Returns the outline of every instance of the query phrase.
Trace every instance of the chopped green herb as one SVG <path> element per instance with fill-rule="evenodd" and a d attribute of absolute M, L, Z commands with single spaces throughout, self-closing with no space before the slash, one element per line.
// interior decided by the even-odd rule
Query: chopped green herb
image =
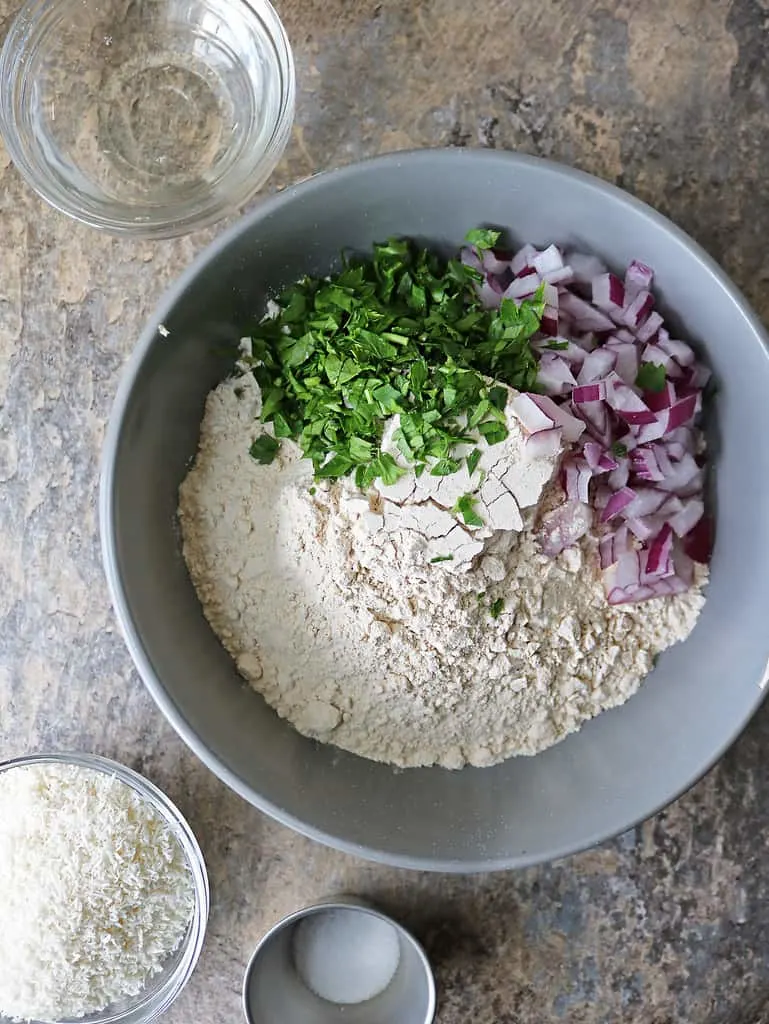
<path fill-rule="evenodd" d="M 626 446 L 620 442 L 614 442 L 611 446 L 610 453 L 616 457 L 614 458 L 625 458 L 628 454 L 628 450 Z"/>
<path fill-rule="evenodd" d="M 666 380 L 666 371 L 663 365 L 650 362 L 644 362 L 639 369 L 636 379 L 636 385 L 643 390 L 653 392 L 660 392 L 664 389 Z"/>
<path fill-rule="evenodd" d="M 478 431 L 491 445 L 507 437 L 504 411 L 509 386 L 525 392 L 536 386 L 537 360 L 528 341 L 539 327 L 544 310 L 543 290 L 519 305 L 506 299 L 498 310 L 484 310 L 476 294 L 477 272 L 456 260 L 447 261 L 402 239 L 390 239 L 366 259 L 344 258 L 341 270 L 328 280 L 304 278 L 278 298 L 279 314 L 255 327 L 250 356 L 243 358 L 262 389 L 262 421 L 272 423 L 276 439 L 293 438 L 313 464 L 317 478 L 337 478 L 354 472 L 358 487 L 367 488 L 379 477 L 386 484 L 395 482 L 407 466 L 439 476 L 455 473 L 464 462 L 455 449 L 472 442 Z M 398 462 L 381 447 L 385 421 L 397 414 L 401 422 L 392 439 L 402 458 Z M 261 441 L 252 454 L 261 461 L 273 461 L 278 440 Z M 480 248 L 495 245 L 499 233 L 483 229 L 468 236 Z M 475 470 L 479 454 L 467 456 L 468 469 Z"/>
<path fill-rule="evenodd" d="M 497 619 L 504 609 L 504 599 L 500 597 L 495 600 L 491 603 L 489 611 L 492 618 Z"/>
<path fill-rule="evenodd" d="M 472 476 L 476 469 L 481 457 L 480 449 L 476 448 L 466 457 L 466 464 L 469 476 Z"/>
<path fill-rule="evenodd" d="M 279 446 L 278 440 L 267 434 L 263 434 L 252 443 L 249 451 L 252 458 L 261 464 L 270 464 L 276 456 Z"/>
<path fill-rule="evenodd" d="M 569 347 L 569 341 L 563 341 L 553 340 L 546 343 L 544 347 L 549 350 L 567 350 Z"/>
<path fill-rule="evenodd" d="M 448 555 L 443 555 L 434 557 L 429 560 L 431 564 L 439 563 L 453 560 L 454 556 L 450 554 Z"/>
<path fill-rule="evenodd" d="M 465 238 L 466 244 L 475 246 L 479 250 L 486 250 L 491 249 L 497 244 L 502 232 L 488 229 L 473 229 L 468 232 Z"/>
<path fill-rule="evenodd" d="M 449 458 L 440 458 L 431 470 L 431 476 L 445 476 L 450 475 L 455 472 L 460 468 L 460 463 L 456 460 Z"/>
<path fill-rule="evenodd" d="M 475 499 L 473 495 L 469 494 L 465 494 L 457 500 L 452 510 L 456 514 L 460 515 L 466 525 L 480 527 L 484 525 L 482 519 L 475 510 Z"/>
<path fill-rule="evenodd" d="M 318 490 L 314 487 L 310 487 L 312 488 L 309 488 L 309 492 L 310 496 L 314 496 Z"/>

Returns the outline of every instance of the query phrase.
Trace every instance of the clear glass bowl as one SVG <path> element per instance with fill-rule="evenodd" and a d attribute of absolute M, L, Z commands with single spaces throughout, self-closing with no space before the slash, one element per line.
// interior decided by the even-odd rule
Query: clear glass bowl
<path fill-rule="evenodd" d="M 0 128 L 12 160 L 31 186 L 57 209 L 83 222 L 114 233 L 146 237 L 171 237 L 207 225 L 244 203 L 265 182 L 283 153 L 293 125 L 295 78 L 291 49 L 278 15 L 265 0 L 28 0 L 14 21 L 0 53 Z"/>
<path fill-rule="evenodd" d="M 91 769 L 115 777 L 129 786 L 164 820 L 180 844 L 191 875 L 194 894 L 194 908 L 186 933 L 180 944 L 159 973 L 150 979 L 145 989 L 140 995 L 112 1004 L 102 1012 L 64 1021 L 31 1021 L 27 1024 L 149 1024 L 165 1013 L 186 985 L 195 967 L 203 945 L 209 910 L 209 884 L 202 852 L 189 826 L 175 805 L 154 785 L 138 773 L 112 760 L 91 754 L 68 753 L 64 754 L 38 754 L 13 759 L 0 764 L 0 773 L 17 767 L 44 764 L 66 764 Z M 0 1016 L 0 1024 L 11 1024 L 8 1018 Z"/>

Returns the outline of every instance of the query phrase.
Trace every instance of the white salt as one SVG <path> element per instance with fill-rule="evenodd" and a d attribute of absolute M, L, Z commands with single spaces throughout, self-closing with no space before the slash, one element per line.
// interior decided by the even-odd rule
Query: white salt
<path fill-rule="evenodd" d="M 372 999 L 387 988 L 396 972 L 400 957 L 400 946 L 397 931 L 392 925 L 371 913 L 358 910 L 334 909 L 316 913 L 304 919 L 296 928 L 293 941 L 294 960 L 297 971 L 308 988 L 321 998 L 337 1004 L 356 1004 Z"/>

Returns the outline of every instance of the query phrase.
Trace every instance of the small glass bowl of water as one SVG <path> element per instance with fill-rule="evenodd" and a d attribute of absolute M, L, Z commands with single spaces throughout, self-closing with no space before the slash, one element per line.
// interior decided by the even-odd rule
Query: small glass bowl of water
<path fill-rule="evenodd" d="M 0 128 L 12 160 L 30 185 L 55 208 L 87 224 L 118 234 L 159 238 L 180 235 L 211 223 L 243 204 L 267 179 L 283 153 L 292 128 L 295 97 L 295 75 L 290 45 L 276 11 L 264 0 L 27 0 L 7 35 L 0 57 Z"/>

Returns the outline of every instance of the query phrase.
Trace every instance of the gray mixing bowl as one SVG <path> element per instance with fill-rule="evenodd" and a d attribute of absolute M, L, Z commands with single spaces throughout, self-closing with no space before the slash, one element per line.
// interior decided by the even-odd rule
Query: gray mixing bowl
<path fill-rule="evenodd" d="M 149 690 L 176 730 L 205 763 L 244 798 L 290 827 L 344 850 L 399 866 L 434 870 L 471 871 L 524 866 L 573 852 L 604 840 L 650 815 L 690 786 L 737 737 L 762 698 L 769 648 L 769 535 L 765 526 L 769 499 L 769 363 L 764 332 L 745 302 L 709 257 L 672 224 L 632 197 L 591 177 L 544 161 L 500 152 L 450 150 L 395 154 L 316 177 L 266 202 L 213 244 L 166 294 L 141 338 L 120 387 L 105 444 L 101 501 L 104 560 L 115 607 L 133 658 Z M 568 243 L 598 254 L 619 268 L 635 257 L 655 266 L 661 303 L 676 328 L 703 346 L 719 380 L 716 490 L 718 533 L 706 606 L 691 639 L 665 653 L 639 693 L 621 708 L 603 714 L 570 738 L 534 758 L 515 758 L 489 769 L 397 771 L 303 738 L 246 688 L 203 616 L 182 559 L 176 521 L 177 489 L 195 452 L 205 396 L 225 371 L 219 343 L 233 341 L 272 291 L 306 273 L 326 274 L 344 246 L 363 250 L 395 233 L 454 249 L 470 227 L 485 223 L 507 226 L 517 241 Z"/>

